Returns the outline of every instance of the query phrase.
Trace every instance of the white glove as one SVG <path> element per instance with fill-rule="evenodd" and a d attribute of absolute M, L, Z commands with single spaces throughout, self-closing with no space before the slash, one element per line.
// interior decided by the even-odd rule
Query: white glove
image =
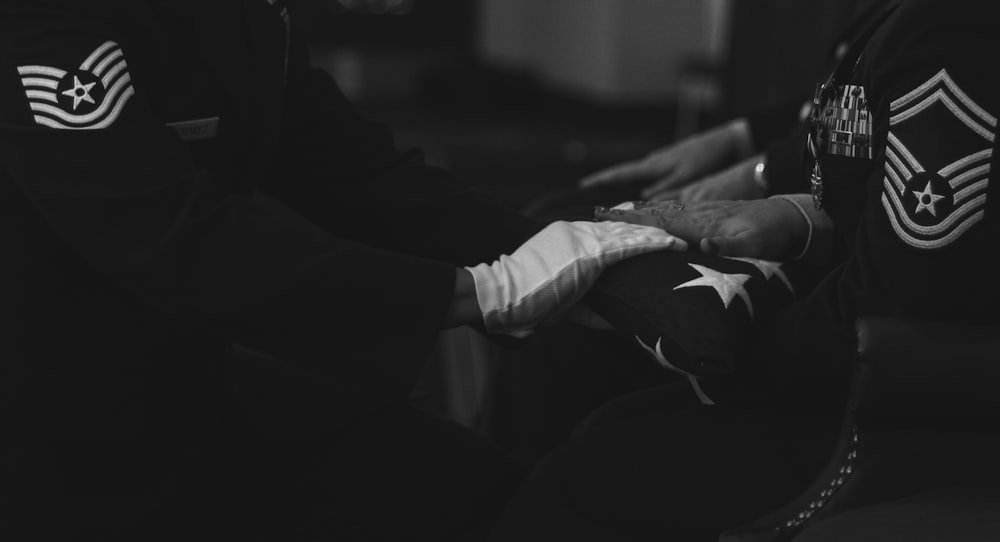
<path fill-rule="evenodd" d="M 605 268 L 629 257 L 653 251 L 669 249 L 686 251 L 686 243 L 658 228 L 621 222 L 556 221 L 547 226 L 508 256 L 503 255 L 495 262 L 466 268 L 474 278 L 477 299 L 487 331 L 492 333 L 519 334 L 554 320 L 572 308 L 586 292 Z"/>

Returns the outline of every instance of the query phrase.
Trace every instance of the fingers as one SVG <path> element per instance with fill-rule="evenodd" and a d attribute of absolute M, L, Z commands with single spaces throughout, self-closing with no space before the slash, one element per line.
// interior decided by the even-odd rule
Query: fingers
<path fill-rule="evenodd" d="M 654 202 L 677 201 L 688 201 L 691 199 L 685 195 L 688 187 L 680 189 L 671 189 L 656 193 L 651 195 L 646 198 L 649 201 Z"/>
<path fill-rule="evenodd" d="M 677 251 L 687 251 L 688 245 L 686 241 L 672 234 L 655 224 L 645 224 L 640 222 L 620 221 L 614 221 L 605 223 L 617 225 L 616 229 L 610 232 L 622 241 L 620 248 L 622 257 L 647 252 L 665 249 L 669 249 Z"/>
<path fill-rule="evenodd" d="M 663 201 L 665 202 L 639 201 L 626 203 L 612 208 L 595 208 L 595 218 L 599 220 L 621 221 L 658 227 L 692 245 L 698 246 L 703 239 L 719 237 L 732 230 L 725 218 L 727 201 L 696 202 Z"/>
<path fill-rule="evenodd" d="M 647 200 L 653 200 L 657 195 L 672 191 L 680 182 L 678 175 L 669 175 L 659 180 L 640 190 L 640 197 Z"/>
<path fill-rule="evenodd" d="M 684 212 L 686 209 L 690 210 L 691 205 L 685 202 L 675 200 L 665 201 L 658 201 L 641 200 L 637 201 L 629 201 L 623 202 L 611 208 L 602 207 L 602 206 L 595 207 L 595 217 L 607 220 L 614 220 L 618 217 L 627 217 L 631 218 L 641 215 L 651 215 L 672 217 Z"/>
<path fill-rule="evenodd" d="M 676 250 L 687 250 L 690 243 L 696 243 L 702 238 L 700 227 L 686 220 L 681 220 L 667 214 L 659 214 L 647 208 L 630 210 L 607 209 L 603 211 L 595 212 L 595 216 L 601 220 L 618 221 L 655 228 L 665 232 L 677 238 L 677 242 L 672 248 Z"/>
<path fill-rule="evenodd" d="M 763 257 L 759 252 L 759 248 L 746 235 L 736 234 L 737 235 L 725 236 L 706 237 L 699 242 L 699 248 L 703 253 L 728 257 Z"/>
<path fill-rule="evenodd" d="M 627 162 L 610 167 L 585 177 L 578 182 L 579 188 L 590 188 L 604 185 L 643 182 L 651 181 L 659 176 L 664 168 L 660 166 L 655 166 L 646 159 Z"/>
<path fill-rule="evenodd" d="M 596 222 L 580 221 L 568 223 L 566 227 L 577 231 L 577 242 L 582 239 L 592 239 L 596 241 L 603 247 L 602 251 L 609 250 L 620 251 L 623 256 L 630 254 L 666 249 L 671 249 L 680 251 L 688 249 L 685 241 L 652 224 L 645 224 L 620 220 L 609 220 Z"/>
<path fill-rule="evenodd" d="M 634 208 L 612 208 L 596 207 L 594 215 L 596 220 L 623 222 L 648 226 L 661 227 L 660 216 Z"/>
<path fill-rule="evenodd" d="M 602 185 L 623 183 L 643 177 L 645 164 L 641 161 L 633 161 L 610 167 L 587 176 L 580 180 L 578 184 L 580 188 L 589 188 Z"/>
<path fill-rule="evenodd" d="M 728 238 L 714 237 L 716 238 L 703 238 L 699 244 L 700 251 L 707 254 L 723 256 L 730 256 L 729 250 L 731 249 Z"/>

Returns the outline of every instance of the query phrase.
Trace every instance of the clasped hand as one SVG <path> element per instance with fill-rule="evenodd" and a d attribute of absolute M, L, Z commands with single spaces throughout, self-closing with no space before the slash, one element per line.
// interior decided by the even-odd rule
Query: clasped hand
<path fill-rule="evenodd" d="M 544 228 L 510 255 L 503 255 L 496 262 L 465 268 L 473 277 L 478 305 L 487 331 L 492 333 L 519 334 L 569 315 L 604 269 L 624 259 L 658 250 L 686 250 L 687 244 L 662 229 L 617 221 L 577 222 L 556 221 Z"/>
<path fill-rule="evenodd" d="M 647 201 L 627 202 L 611 208 L 597 207 L 594 218 L 658 227 L 682 239 L 692 246 L 698 246 L 702 252 L 733 257 L 748 257 L 772 260 L 785 260 L 796 256 L 806 243 L 809 225 L 792 203 L 781 199 L 759 199 L 755 200 L 692 202 L 664 201 Z"/>

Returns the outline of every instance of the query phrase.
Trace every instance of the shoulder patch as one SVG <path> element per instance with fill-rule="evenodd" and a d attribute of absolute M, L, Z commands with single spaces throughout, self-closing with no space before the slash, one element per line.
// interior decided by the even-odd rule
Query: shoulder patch
<path fill-rule="evenodd" d="M 890 124 L 885 158 L 882 203 L 893 229 L 900 240 L 918 249 L 940 249 L 952 244 L 984 217 L 997 119 L 964 93 L 944 69 L 925 82 L 892 102 L 890 106 Z"/>
<path fill-rule="evenodd" d="M 87 56 L 77 68 L 68 69 L 39 65 L 18 66 L 18 70 L 27 99 L 37 124 L 53 128 L 74 130 L 107 128 L 117 120 L 134 93 L 123 52 L 116 42 L 107 41 Z"/>

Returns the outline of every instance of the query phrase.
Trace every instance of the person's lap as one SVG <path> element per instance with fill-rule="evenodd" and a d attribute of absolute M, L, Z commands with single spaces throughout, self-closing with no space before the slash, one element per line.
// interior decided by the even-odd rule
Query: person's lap
<path fill-rule="evenodd" d="M 90 447 L 89 451 L 43 445 L 8 449 L 3 500 L 18 506 L 7 509 L 0 526 L 14 540 L 165 540 L 188 539 L 256 540 L 465 540 L 469 534 L 485 530 L 515 488 L 522 472 L 509 456 L 467 429 L 404 405 L 371 417 L 323 438 L 304 440 L 267 440 L 247 431 L 210 446 L 183 446 L 165 443 L 125 447 L 119 442 Z"/>
<path fill-rule="evenodd" d="M 512 500 L 493 536 L 493 540 L 661 540 L 684 535 L 684 540 L 715 540 L 720 532 L 758 517 L 796 497 L 825 465 L 841 426 L 837 417 L 813 417 L 761 406 L 708 407 L 697 404 L 689 390 L 681 386 L 670 386 L 625 396 L 593 414 L 574 438 L 541 461 Z"/>

